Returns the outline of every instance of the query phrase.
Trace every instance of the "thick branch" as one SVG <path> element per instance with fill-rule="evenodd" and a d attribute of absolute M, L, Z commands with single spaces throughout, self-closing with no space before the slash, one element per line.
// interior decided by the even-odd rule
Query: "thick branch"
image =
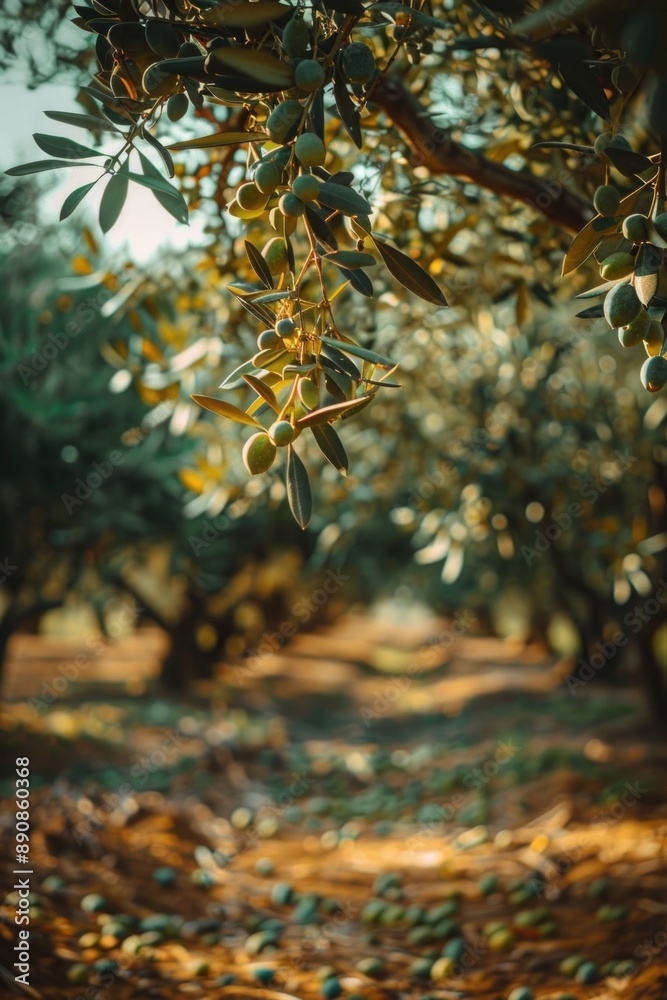
<path fill-rule="evenodd" d="M 405 137 L 413 151 L 412 166 L 424 166 L 433 174 L 447 174 L 467 179 L 487 190 L 522 202 L 563 228 L 577 232 L 589 221 L 593 213 L 587 202 L 567 189 L 562 183 L 554 181 L 546 182 L 526 171 L 514 171 L 458 144 L 450 138 L 446 130 L 435 125 L 415 95 L 396 77 L 388 77 L 379 80 L 373 90 L 371 100 L 384 111 Z"/>

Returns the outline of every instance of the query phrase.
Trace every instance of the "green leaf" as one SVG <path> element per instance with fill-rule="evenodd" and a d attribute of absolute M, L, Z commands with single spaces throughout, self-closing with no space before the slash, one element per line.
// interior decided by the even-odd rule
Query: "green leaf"
<path fill-rule="evenodd" d="M 254 356 L 252 360 L 254 367 L 262 371 L 271 371 L 278 374 L 282 373 L 283 369 L 286 365 L 294 363 L 296 356 L 294 352 L 286 348 L 278 348 L 274 349 L 268 349 L 261 351 Z"/>
<path fill-rule="evenodd" d="M 612 143 L 604 149 L 605 154 L 612 164 L 623 176 L 632 177 L 636 174 L 640 174 L 654 166 L 648 158 L 631 150 L 628 150 L 622 147 L 617 147 Z"/>
<path fill-rule="evenodd" d="M 91 130 L 107 131 L 119 134 L 120 130 L 108 120 L 91 115 L 78 113 L 51 111 L 45 111 L 45 115 L 49 118 L 60 123 Z"/>
<path fill-rule="evenodd" d="M 312 497 L 309 480 L 306 468 L 291 444 L 287 450 L 286 487 L 290 508 L 295 519 L 302 529 L 305 529 L 310 521 L 312 512 Z"/>
<path fill-rule="evenodd" d="M 370 5 L 367 9 L 367 13 L 379 13 L 387 16 L 388 19 L 394 22 L 398 14 L 405 15 L 407 11 L 414 22 L 415 26 L 420 26 L 431 30 L 442 29 L 450 29 L 451 25 L 447 22 L 430 16 L 397 0 L 381 0 Z"/>
<path fill-rule="evenodd" d="M 609 102 L 602 84 L 591 68 L 582 60 L 571 59 L 558 65 L 558 72 L 561 78 L 570 91 L 576 95 L 588 108 L 605 121 L 610 121 L 610 109 Z"/>
<path fill-rule="evenodd" d="M 365 10 L 360 0 L 324 0 L 324 5 L 327 10 L 331 10 L 345 14 L 353 15 L 357 17 L 363 17 Z"/>
<path fill-rule="evenodd" d="M 178 221 L 185 224 L 189 224 L 189 214 L 187 205 L 181 193 L 163 177 L 155 167 L 144 155 L 139 153 L 144 174 L 128 173 L 128 177 L 132 181 L 150 189 L 158 202 Z"/>
<path fill-rule="evenodd" d="M 361 381 L 361 374 L 355 364 L 335 346 L 328 342 L 323 344 L 322 349 L 322 353 L 333 361 L 338 367 L 341 370 L 351 378 L 357 381 Z"/>
<path fill-rule="evenodd" d="M 99 211 L 99 223 L 103 233 L 107 233 L 116 223 L 122 211 L 126 200 L 128 189 L 128 176 L 127 171 L 121 172 L 122 168 L 118 172 L 110 177 L 102 196 Z"/>
<path fill-rule="evenodd" d="M 337 418 L 362 406 L 366 406 L 371 398 L 371 394 L 366 395 L 355 399 L 332 404 L 310 412 L 296 422 L 296 426 L 302 429 L 307 427 L 311 427 L 328 422 Z"/>
<path fill-rule="evenodd" d="M 287 89 L 293 86 L 293 69 L 289 64 L 278 59 L 267 50 L 228 45 L 224 45 L 210 51 L 206 64 L 207 71 L 215 73 L 221 70 L 229 70 L 243 74 L 258 83 Z"/>
<path fill-rule="evenodd" d="M 370 215 L 372 211 L 370 203 L 355 191 L 347 186 L 330 182 L 325 182 L 321 185 L 317 200 L 320 204 L 350 216 L 365 215 Z"/>
<path fill-rule="evenodd" d="M 349 93 L 344 77 L 338 70 L 334 70 L 333 91 L 339 118 L 352 140 L 358 148 L 362 149 L 362 135 L 360 123 L 360 114 Z"/>
<path fill-rule="evenodd" d="M 306 218 L 317 240 L 330 250 L 335 252 L 338 248 L 338 243 L 335 235 L 325 220 L 315 208 L 310 204 L 305 204 L 305 211 Z"/>
<path fill-rule="evenodd" d="M 601 220 L 601 216 L 597 216 L 589 221 L 586 225 L 574 238 L 563 259 L 562 272 L 562 277 L 575 270 L 591 256 L 602 240 L 603 234 L 616 232 L 617 226 L 616 221 L 612 218 L 604 230 L 595 225 L 596 221 Z"/>
<path fill-rule="evenodd" d="M 352 269 L 366 267 L 375 266 L 377 262 L 371 254 L 355 251 L 351 251 L 343 250 L 324 254 L 323 259 L 332 262 L 345 269 Z"/>
<path fill-rule="evenodd" d="M 224 401 L 206 395 L 196 394 L 192 394 L 191 397 L 194 402 L 216 414 L 227 418 L 242 424 L 253 426 L 263 430 L 262 425 L 253 417 L 249 415 L 242 410 Z"/>
<path fill-rule="evenodd" d="M 352 381 L 348 375 L 340 371 L 334 363 L 320 353 L 319 362 L 326 373 L 325 384 L 330 394 L 341 402 L 349 401 L 352 397 L 353 393 L 353 388 Z"/>
<path fill-rule="evenodd" d="M 232 28 L 236 27 L 245 28 L 256 27 L 282 18 L 291 13 L 293 8 L 273 0 L 256 0 L 256 2 L 227 3 L 217 6 L 201 15 L 199 19 L 205 24 L 216 27 Z"/>
<path fill-rule="evenodd" d="M 118 116 L 119 120 L 127 121 L 128 124 L 134 124 L 135 118 L 118 101 L 112 93 L 107 94 L 91 86 L 82 86 L 81 90 L 99 102 Z"/>
<path fill-rule="evenodd" d="M 272 327 L 275 322 L 275 315 L 263 304 L 257 304 L 242 291 L 236 288 L 232 285 L 227 285 L 226 287 L 234 297 L 245 309 L 265 326 Z"/>
<path fill-rule="evenodd" d="M 63 204 L 60 213 L 60 222 L 69 217 L 84 199 L 90 190 L 94 187 L 96 182 L 92 182 L 77 188 L 68 195 Z"/>
<path fill-rule="evenodd" d="M 269 289 L 274 289 L 274 284 L 273 279 L 267 263 L 259 250 L 249 241 L 245 239 L 244 243 L 247 256 L 252 267 L 262 283 Z"/>
<path fill-rule="evenodd" d="M 247 374 L 251 374 L 255 375 L 259 374 L 259 370 L 253 365 L 252 360 L 244 362 L 231 372 L 220 385 L 219 388 L 224 389 L 234 389 L 242 387 L 245 384 L 243 376 Z"/>
<path fill-rule="evenodd" d="M 327 336 L 321 336 L 323 343 L 379 366 L 389 368 L 395 367 L 395 363 L 376 353 L 351 342 L 334 339 Z"/>
<path fill-rule="evenodd" d="M 585 299 L 594 298 L 605 294 L 618 283 L 623 282 L 630 282 L 632 275 L 629 275 L 624 278 L 611 281 L 607 281 L 574 296 L 574 299 Z"/>
<path fill-rule="evenodd" d="M 580 152 L 588 154 L 593 154 L 594 150 L 593 146 L 579 144 L 575 143 L 555 141 L 542 141 L 532 144 L 531 149 L 566 149 L 572 151 Z"/>
<path fill-rule="evenodd" d="M 142 137 L 155 149 L 165 165 L 169 177 L 173 179 L 175 172 L 174 161 L 166 147 L 153 135 L 147 127 L 142 127 Z"/>
<path fill-rule="evenodd" d="M 448 306 L 447 301 L 442 291 L 430 275 L 415 261 L 410 257 L 402 252 L 378 239 L 372 234 L 368 234 L 372 240 L 390 273 L 408 290 L 425 300 L 439 306 Z"/>
<path fill-rule="evenodd" d="M 341 273 L 353 288 L 358 292 L 368 298 L 374 298 L 374 291 L 372 283 L 369 277 L 365 271 L 361 269 L 356 269 L 350 270 L 337 265 Z"/>
<path fill-rule="evenodd" d="M 340 472 L 343 476 L 347 476 L 349 465 L 347 454 L 341 440 L 334 428 L 328 424 L 312 426 L 311 430 L 316 442 L 322 453 L 330 464 Z"/>
<path fill-rule="evenodd" d="M 247 297 L 256 303 L 265 304 L 283 300 L 287 298 L 294 298 L 294 293 L 290 290 L 286 290 L 284 291 L 273 291 L 249 293 Z"/>
<path fill-rule="evenodd" d="M 265 142 L 267 137 L 264 133 L 233 131 L 222 131 L 172 144 L 166 148 L 172 151 L 215 148 L 252 142 Z"/>
<path fill-rule="evenodd" d="M 36 173 L 58 169 L 63 169 L 73 167 L 99 167 L 99 164 L 84 163 L 80 161 L 70 162 L 59 160 L 50 160 L 35 161 L 10 168 L 4 172 L 10 176 L 24 176 Z"/>
<path fill-rule="evenodd" d="M 98 157 L 107 157 L 107 154 L 64 137 L 36 133 L 32 136 L 39 148 L 49 156 L 67 159 L 84 159 L 89 156 Z"/>
<path fill-rule="evenodd" d="M 273 391 L 270 386 L 266 385 L 263 381 L 248 373 L 244 373 L 242 377 L 253 389 L 261 398 L 265 400 L 268 404 L 276 413 L 280 413 L 280 407 Z"/>

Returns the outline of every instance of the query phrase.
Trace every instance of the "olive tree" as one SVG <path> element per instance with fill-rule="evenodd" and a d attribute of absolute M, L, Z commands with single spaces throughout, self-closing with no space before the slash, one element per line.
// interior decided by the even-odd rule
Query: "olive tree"
<path fill-rule="evenodd" d="M 643 404 L 617 403 L 609 371 L 588 360 L 568 385 L 572 322 L 619 331 L 593 342 L 601 363 L 631 347 L 624 392 L 657 392 L 667 379 L 664 347 L 666 222 L 664 140 L 667 124 L 667 84 L 659 43 L 667 15 L 659 0 L 523 3 L 505 0 L 408 6 L 391 0 L 320 0 L 309 7 L 265 0 L 218 3 L 93 1 L 74 18 L 97 62 L 95 76 L 80 90 L 81 114 L 49 112 L 49 118 L 91 131 L 92 145 L 40 133 L 35 140 L 49 159 L 15 168 L 16 174 L 98 163 L 99 179 L 74 191 L 62 207 L 65 218 L 99 187 L 99 222 L 105 232 L 120 218 L 129 184 L 140 185 L 181 223 L 191 210 L 205 213 L 211 241 L 187 282 L 225 283 L 225 354 L 238 362 L 213 395 L 221 356 L 198 357 L 190 366 L 168 351 L 135 374 L 139 388 L 179 382 L 195 429 L 194 405 L 250 428 L 242 456 L 248 473 L 268 482 L 267 495 L 281 497 L 270 468 L 282 453 L 290 508 L 301 527 L 310 521 L 312 502 L 306 467 L 319 469 L 318 450 L 334 475 L 350 473 L 348 490 L 323 474 L 319 526 L 349 512 L 337 545 L 369 503 L 378 516 L 401 501 L 399 485 L 387 505 L 387 479 L 416 489 L 429 454 L 448 455 L 441 436 L 460 423 L 486 436 L 460 485 L 463 490 L 485 475 L 497 428 L 486 426 L 493 398 L 510 400 L 500 473 L 507 482 L 490 538 L 511 536 L 515 554 L 530 546 L 530 524 L 515 522 L 532 501 L 551 514 L 581 443 L 595 438 L 600 420 L 612 426 L 611 438 L 598 437 L 579 473 L 596 475 L 620 442 L 641 459 L 603 501 L 645 507 L 644 541 L 658 527 L 659 513 L 646 499 L 661 488 L 660 419 L 642 423 Z M 611 537 L 602 563 L 595 558 L 582 576 L 571 538 L 588 541 L 587 515 L 539 561 L 582 599 L 600 630 L 599 598 L 620 578 L 633 588 L 645 569 L 652 581 L 660 566 L 651 550 L 619 567 L 643 539 L 635 520 L 629 541 Z M 218 506 L 232 462 L 227 452 L 223 461 L 204 462 L 186 479 L 196 501 Z M 549 427 L 578 429 L 550 463 Z M 414 519 L 426 543 L 439 519 L 432 510 Z M 530 421 L 531 444 L 516 440 L 514 422 Z M 511 378 L 502 371 L 512 355 L 526 362 Z M 190 297 L 194 330 L 202 317 L 201 297 Z M 456 558 L 447 552 L 448 578 L 457 582 Z M 369 446 L 377 427 L 381 444 L 374 458 Z M 526 591 L 537 570 L 524 562 Z M 204 420 L 203 440 L 215 432 Z"/>
<path fill-rule="evenodd" d="M 99 222 L 105 232 L 119 219 L 130 183 L 141 185 L 181 222 L 188 217 L 182 187 L 196 204 L 212 173 L 217 193 L 222 192 L 230 230 L 243 225 L 252 280 L 231 282 L 228 289 L 258 323 L 257 350 L 222 382 L 222 390 L 247 389 L 252 400 L 240 406 L 218 397 L 194 394 L 197 404 L 253 429 L 242 454 L 251 475 L 267 472 L 280 449 L 285 449 L 287 493 L 295 519 L 304 527 L 312 516 L 308 474 L 293 442 L 308 430 L 328 461 L 344 475 L 349 463 L 335 424 L 353 418 L 389 386 L 399 361 L 359 343 L 346 321 L 350 297 L 377 295 L 371 276 L 383 265 L 394 280 L 438 309 L 448 306 L 425 247 L 422 252 L 392 227 L 391 206 L 418 179 L 452 174 L 498 195 L 527 203 L 552 223 L 579 231 L 564 260 L 565 273 L 595 256 L 605 283 L 590 294 L 605 295 L 604 314 L 626 346 L 646 344 L 643 384 L 653 392 L 665 382 L 667 362 L 662 355 L 661 259 L 665 243 L 664 168 L 661 158 L 666 83 L 655 43 L 666 15 L 657 2 L 631 10 L 622 2 L 549 3 L 524 15 L 516 4 L 444 3 L 428 11 L 391 0 L 341 0 L 293 6 L 274 0 L 207 3 L 98 0 L 77 7 L 75 22 L 89 37 L 99 68 L 82 93 L 99 110 L 83 114 L 49 112 L 50 119 L 84 127 L 103 142 L 96 147 L 41 133 L 35 139 L 49 159 L 14 169 L 15 174 L 99 162 L 99 179 L 70 193 L 61 213 L 67 218 L 98 184 L 103 186 Z M 453 136 L 463 123 L 488 141 L 489 130 L 524 133 L 521 153 L 482 155 L 478 143 Z M 174 125 L 189 114 L 210 125 L 204 134 L 171 142 Z M 641 112 L 641 150 L 634 150 L 620 129 Z M 572 164 L 566 180 L 544 179 L 544 167 L 556 160 Z M 176 172 L 173 155 L 187 151 L 186 169 Z M 147 152 L 161 157 L 163 174 Z"/>

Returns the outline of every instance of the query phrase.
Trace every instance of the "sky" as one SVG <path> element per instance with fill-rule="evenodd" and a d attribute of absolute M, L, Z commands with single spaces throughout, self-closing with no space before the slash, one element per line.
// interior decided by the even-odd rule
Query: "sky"
<path fill-rule="evenodd" d="M 44 110 L 82 111 L 76 102 L 74 85 L 46 84 L 32 91 L 18 82 L 0 82 L 0 103 L 3 132 L 0 148 L 0 171 L 21 163 L 48 158 L 35 144 L 32 137 L 34 133 L 56 134 L 70 137 L 84 144 L 90 142 L 90 136 L 85 130 L 68 127 L 46 118 Z M 192 217 L 190 227 L 180 224 L 169 215 L 145 189 L 131 185 L 126 204 L 117 225 L 104 237 L 104 245 L 113 251 L 126 247 L 130 256 L 138 263 L 145 263 L 169 247 L 184 248 L 193 242 L 199 242 L 197 220 Z M 40 208 L 40 216 L 46 224 L 57 221 L 62 203 L 71 190 L 100 176 L 98 169 L 78 168 L 43 174 L 54 184 L 44 196 Z M 102 191 L 95 189 L 72 216 L 73 224 L 91 223 L 97 235 L 96 211 Z"/>

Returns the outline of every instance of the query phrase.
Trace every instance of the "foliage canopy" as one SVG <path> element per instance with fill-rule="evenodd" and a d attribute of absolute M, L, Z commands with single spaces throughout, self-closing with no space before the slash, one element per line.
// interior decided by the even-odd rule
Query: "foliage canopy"
<path fill-rule="evenodd" d="M 244 408 L 201 392 L 192 396 L 201 406 L 255 430 L 244 450 L 245 467 L 253 474 L 267 472 L 281 447 L 287 450 L 287 493 L 295 519 L 305 527 L 312 511 L 308 474 L 292 443 L 307 430 L 327 460 L 345 476 L 348 458 L 334 424 L 353 417 L 389 385 L 397 360 L 357 342 L 350 328 L 350 295 L 377 296 L 371 277 L 382 263 L 394 280 L 438 309 L 448 303 L 432 273 L 438 265 L 411 245 L 399 250 L 387 238 L 404 239 L 392 224 L 392 203 L 405 189 L 405 176 L 427 170 L 470 176 L 498 193 L 534 198 L 535 207 L 571 228 L 586 218 L 586 205 L 562 183 L 539 185 L 523 141 L 488 159 L 452 139 L 451 128 L 436 126 L 437 103 L 455 112 L 451 74 L 443 81 L 441 63 L 452 58 L 462 80 L 474 66 L 478 107 L 488 129 L 496 90 L 516 74 L 500 113 L 507 134 L 541 118 L 550 134 L 532 148 L 583 159 L 576 167 L 604 174 L 593 195 L 595 215 L 579 232 L 564 260 L 564 274 L 595 256 L 605 282 L 589 294 L 606 295 L 604 314 L 627 348 L 644 342 L 648 356 L 641 375 L 645 387 L 654 392 L 667 380 L 662 323 L 666 302 L 660 280 L 667 233 L 664 169 L 660 154 L 667 100 L 661 64 L 652 41 L 666 16 L 657 3 L 644 3 L 639 12 L 622 3 L 548 4 L 522 16 L 518 5 L 444 4 L 432 11 L 387 0 L 364 5 L 358 0 L 338 0 L 294 7 L 271 0 L 243 0 L 237 4 L 95 0 L 91 6 L 77 5 L 74 23 L 88 34 L 100 69 L 82 92 L 86 113 L 47 112 L 50 119 L 89 130 L 102 143 L 95 147 L 56 135 L 36 134 L 35 140 L 48 159 L 13 168 L 16 175 L 100 162 L 99 180 L 73 190 L 62 207 L 62 219 L 70 215 L 98 183 L 105 185 L 99 208 L 100 226 L 106 233 L 120 217 L 130 184 L 139 184 L 181 223 L 189 216 L 183 191 L 194 179 L 197 195 L 212 172 L 225 199 L 231 232 L 242 221 L 250 281 L 240 272 L 227 289 L 260 325 L 256 352 L 221 383 L 222 390 L 251 389 L 252 401 Z M 635 150 L 619 131 L 638 100 L 643 102 L 648 139 L 659 151 L 647 154 Z M 571 110 L 572 94 L 606 125 L 594 143 L 583 141 Z M 206 133 L 172 142 L 172 131 L 189 112 L 213 126 Z M 397 149 L 394 125 L 403 131 L 413 150 L 407 160 Z M 184 152 L 193 167 L 176 171 L 172 154 Z M 500 56 L 507 62 L 497 82 L 489 75 Z M 527 90 L 538 80 L 547 86 L 544 98 Z M 521 150 L 523 170 L 504 163 Z M 600 316 L 603 307 L 594 304 L 585 315 Z M 270 236 L 260 250 L 258 234 Z M 428 95 L 430 108 L 416 94 Z"/>

